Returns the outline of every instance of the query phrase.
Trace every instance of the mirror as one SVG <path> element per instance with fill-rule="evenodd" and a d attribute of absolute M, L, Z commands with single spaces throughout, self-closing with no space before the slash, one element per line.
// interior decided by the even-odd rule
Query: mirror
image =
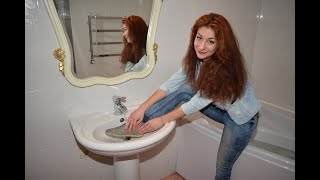
<path fill-rule="evenodd" d="M 162 0 L 97 0 L 93 1 L 81 0 L 43 0 L 54 28 L 60 47 L 55 50 L 53 54 L 59 61 L 59 70 L 72 85 L 79 87 L 86 87 L 94 85 L 113 85 L 122 83 L 135 78 L 143 78 L 149 75 L 152 71 L 157 60 L 157 45 L 154 41 Z M 120 62 L 120 54 L 123 48 L 122 25 L 122 18 L 132 15 L 136 15 L 143 18 L 148 27 L 146 46 L 145 50 L 147 55 L 145 67 L 142 70 L 125 72 L 125 67 Z M 58 11 L 59 1 L 65 1 L 69 3 L 70 15 Z M 76 11 L 79 18 L 72 19 L 74 15 L 72 15 L 73 11 Z M 106 29 L 106 18 L 111 26 Z M 64 15 L 71 18 L 71 24 L 69 19 L 61 17 Z M 87 7 L 79 7 L 81 4 L 87 4 Z M 98 32 L 99 29 L 110 32 Z M 89 24 L 91 24 L 91 31 L 89 31 Z M 133 2 L 137 5 L 128 5 Z M 109 73 L 116 68 L 120 69 Z M 121 10 L 113 10 L 121 7 Z M 110 9 L 110 5 L 115 6 Z M 99 5 L 93 5 L 98 2 Z M 96 70 L 99 66 L 100 70 Z M 100 4 L 101 1 L 105 4 Z"/>

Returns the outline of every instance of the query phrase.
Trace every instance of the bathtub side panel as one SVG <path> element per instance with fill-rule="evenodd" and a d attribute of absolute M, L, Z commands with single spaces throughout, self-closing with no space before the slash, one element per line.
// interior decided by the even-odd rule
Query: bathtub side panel
<path fill-rule="evenodd" d="M 177 146 L 178 155 L 176 171 L 182 175 L 185 179 L 190 180 L 212 180 L 215 174 L 215 169 L 216 156 L 218 149 L 218 145 L 217 141 L 214 141 L 210 138 L 200 133 L 186 124 L 176 129 L 176 134 L 179 140 Z"/>
<path fill-rule="evenodd" d="M 269 160 L 264 160 L 258 157 L 255 157 L 255 155 L 250 154 L 245 150 L 241 155 L 234 165 L 231 179 L 234 180 L 245 180 L 243 179 L 250 180 L 283 180 L 295 180 L 295 172 L 292 171 L 268 161 Z"/>
<path fill-rule="evenodd" d="M 200 130 L 191 123 L 185 124 L 177 128 L 177 135 L 180 140 L 177 143 L 178 157 L 176 171 L 189 180 L 195 180 L 199 179 L 204 180 L 211 180 L 214 178 L 216 167 L 216 157 L 221 136 L 217 133 L 208 134 Z M 264 180 L 295 180 L 295 173 L 283 167 L 279 166 L 274 163 L 260 157 L 258 157 L 245 149 L 234 166 L 232 174 L 232 180 L 257 180 L 255 179 Z"/>

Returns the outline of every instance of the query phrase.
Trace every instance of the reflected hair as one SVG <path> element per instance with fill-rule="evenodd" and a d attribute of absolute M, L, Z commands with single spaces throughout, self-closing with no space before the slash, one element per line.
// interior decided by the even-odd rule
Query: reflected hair
<path fill-rule="evenodd" d="M 125 17 L 123 18 L 122 23 L 123 24 L 127 25 L 128 29 L 128 34 L 131 39 L 132 39 L 132 43 L 128 43 L 124 37 L 123 38 L 124 47 L 121 54 L 120 61 L 121 63 L 125 64 L 129 61 L 130 61 L 135 64 L 138 63 L 141 58 L 145 55 L 147 34 L 148 28 L 145 22 L 142 18 L 138 16 L 132 15 L 133 16 Z"/>
<path fill-rule="evenodd" d="M 197 19 L 191 30 L 191 34 L 187 53 L 183 61 L 183 67 L 186 73 L 188 83 L 193 87 L 200 91 L 200 96 L 223 103 L 232 102 L 241 97 L 243 93 L 247 79 L 247 72 L 245 66 L 244 59 L 240 51 L 238 41 L 228 21 L 221 15 L 214 13 L 211 13 L 204 15 Z M 196 78 L 196 71 L 199 64 L 202 60 L 197 57 L 194 47 L 194 42 L 197 32 L 200 27 L 206 27 L 210 28 L 214 31 L 216 39 L 216 52 L 207 60 L 203 62 L 199 75 Z"/>

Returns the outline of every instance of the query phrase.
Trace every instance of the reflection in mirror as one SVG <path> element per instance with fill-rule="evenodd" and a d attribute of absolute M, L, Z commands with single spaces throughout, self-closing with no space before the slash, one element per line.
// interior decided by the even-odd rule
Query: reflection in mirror
<path fill-rule="evenodd" d="M 122 18 L 132 14 L 141 16 L 143 21 L 149 22 L 149 19 L 151 14 L 152 0 L 138 1 L 140 0 L 97 0 L 92 3 L 92 1 L 82 0 L 54 0 L 58 14 L 65 28 L 70 40 L 73 56 L 73 62 L 72 66 L 75 76 L 79 78 L 86 78 L 92 76 L 112 77 L 120 75 L 125 72 L 124 66 L 119 63 L 119 58 L 124 45 L 122 39 Z M 146 41 L 146 38 L 141 37 Z"/>
<path fill-rule="evenodd" d="M 131 15 L 133 16 L 126 17 L 122 20 L 123 30 L 123 36 L 124 48 L 123 48 L 120 60 L 121 63 L 126 65 L 125 70 L 125 72 L 134 71 L 139 71 L 143 70 L 146 64 L 146 47 L 147 31 L 148 29 L 146 24 L 143 19 L 139 16 Z"/>
<path fill-rule="evenodd" d="M 121 83 L 134 78 L 143 78 L 150 74 L 155 65 L 156 59 L 157 45 L 154 41 L 157 24 L 162 0 L 97 0 L 93 1 L 81 0 L 44 0 L 49 15 L 59 42 L 60 47 L 64 54 L 63 67 L 63 73 L 67 80 L 72 84 L 79 87 L 85 87 L 98 84 L 112 85 Z M 127 54 L 130 63 L 124 63 L 121 57 L 126 57 L 122 54 L 126 49 L 130 49 L 125 45 L 129 44 L 124 31 L 125 19 L 129 19 L 129 17 L 140 17 L 147 28 L 147 33 L 143 32 L 147 37 L 143 39 L 142 48 L 139 46 L 142 51 L 134 55 L 139 59 L 132 58 L 132 52 Z M 139 62 L 144 62 L 138 70 L 134 71 L 133 65 L 137 65 Z M 133 47 L 132 50 L 138 48 L 131 43 Z M 136 39 L 135 35 L 131 35 L 133 39 Z M 141 30 L 140 27 L 135 29 Z"/>

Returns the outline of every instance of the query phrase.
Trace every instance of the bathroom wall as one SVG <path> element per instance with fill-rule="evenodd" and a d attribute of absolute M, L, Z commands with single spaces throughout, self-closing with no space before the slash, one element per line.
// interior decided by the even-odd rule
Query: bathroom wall
<path fill-rule="evenodd" d="M 290 111 L 295 111 L 295 0 L 261 0 L 261 8 L 259 12 L 260 18 L 256 34 L 256 39 L 254 49 L 252 69 L 252 73 L 255 84 L 256 92 L 260 99 L 277 105 Z"/>
<path fill-rule="evenodd" d="M 134 79 L 119 85 L 111 86 L 98 85 L 86 88 L 77 88 L 67 82 L 58 69 L 58 62 L 51 54 L 59 45 L 45 8 L 43 2 L 39 0 L 39 14 L 34 25 L 26 25 L 25 34 L 25 167 L 25 180 L 68 180 L 72 179 L 83 180 L 106 180 L 113 179 L 112 158 L 99 156 L 89 153 L 89 157 L 82 156 L 81 149 L 74 139 L 69 123 L 69 116 L 88 112 L 112 110 L 112 95 L 121 95 L 127 97 L 127 104 L 136 104 L 147 98 L 174 72 L 180 67 L 181 61 L 187 49 L 191 26 L 199 16 L 209 12 L 216 12 L 222 14 L 231 22 L 237 35 L 259 98 L 294 111 L 295 102 L 294 92 L 294 0 L 288 0 L 201 0 L 197 1 L 189 0 L 164 0 L 159 19 L 156 41 L 159 45 L 158 52 L 158 60 L 155 68 L 149 76 L 143 79 Z M 174 170 L 176 157 L 178 152 L 175 152 L 174 141 L 178 140 L 172 137 L 161 146 L 149 152 L 142 154 L 141 173 L 143 180 L 159 180 L 163 175 L 168 174 Z"/>

